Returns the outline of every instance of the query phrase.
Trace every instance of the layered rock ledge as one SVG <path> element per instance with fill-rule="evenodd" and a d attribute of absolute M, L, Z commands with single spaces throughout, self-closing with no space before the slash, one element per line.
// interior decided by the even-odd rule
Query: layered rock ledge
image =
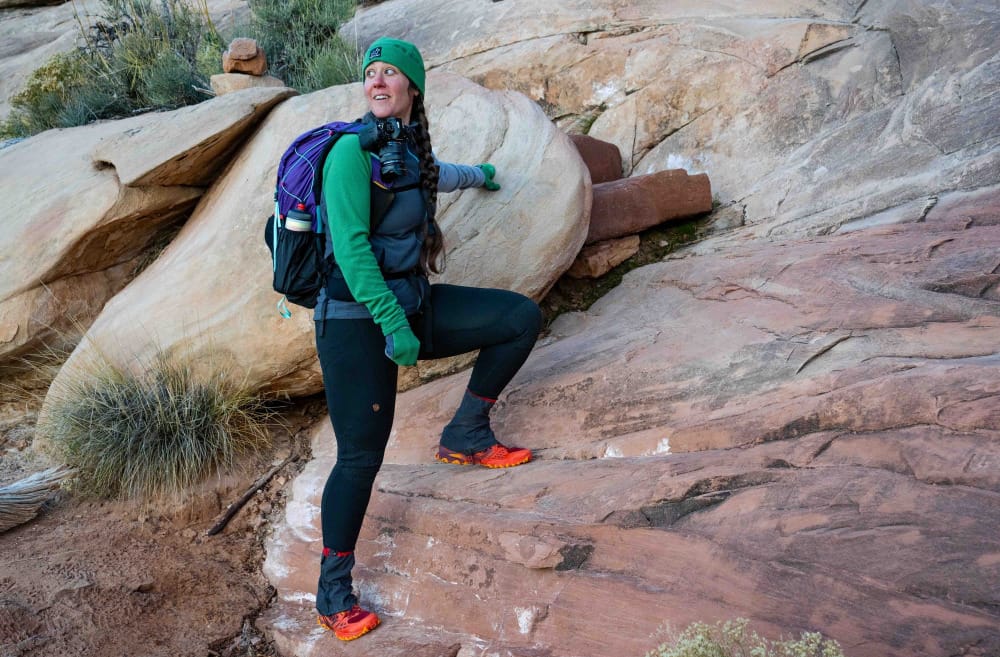
<path fill-rule="evenodd" d="M 1000 520 L 1000 356 L 1000 217 L 997 188 L 978 195 L 950 194 L 923 221 L 829 236 L 776 242 L 708 240 L 680 257 L 638 269 L 589 311 L 560 319 L 509 388 L 494 415 L 500 439 L 536 449 L 538 461 L 507 471 L 464 469 L 430 461 L 440 431 L 462 394 L 468 375 L 455 375 L 401 395 L 387 458 L 359 545 L 358 588 L 362 598 L 387 616 L 385 627 L 366 639 L 366 651 L 402 656 L 424 644 L 428 654 L 588 655 L 645 653 L 658 626 L 746 616 L 774 637 L 793 628 L 819 630 L 838 639 L 852 657 L 987 654 L 1000 649 L 996 525 Z M 315 630 L 311 605 L 321 547 L 318 500 L 336 452 L 332 429 L 323 423 L 313 437 L 314 460 L 294 484 L 285 523 L 276 528 L 264 567 L 279 595 L 263 620 L 287 655 L 354 654 Z"/>

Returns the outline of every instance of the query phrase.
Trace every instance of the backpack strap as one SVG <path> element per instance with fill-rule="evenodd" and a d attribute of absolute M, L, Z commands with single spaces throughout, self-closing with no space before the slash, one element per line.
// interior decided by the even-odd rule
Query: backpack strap
<path fill-rule="evenodd" d="M 335 132 L 328 143 L 324 145 L 323 151 L 317 162 L 316 172 L 314 176 L 312 192 L 313 197 L 316 201 L 317 209 L 320 219 L 318 223 L 319 232 L 326 233 L 325 218 L 325 207 L 320 211 L 320 206 L 325 206 L 323 202 L 322 185 L 323 172 L 326 159 L 335 144 L 344 133 L 342 132 Z"/>
<path fill-rule="evenodd" d="M 421 187 L 420 183 L 416 183 L 398 187 L 387 188 L 377 180 L 373 179 L 371 186 L 371 229 L 373 233 L 376 230 L 384 218 L 397 193 L 407 191 Z"/>
<path fill-rule="evenodd" d="M 370 217 L 372 234 L 379 227 L 395 197 L 396 190 L 390 189 L 385 187 L 378 181 L 373 178 L 370 187 L 371 203 L 370 201 L 371 210 Z"/>

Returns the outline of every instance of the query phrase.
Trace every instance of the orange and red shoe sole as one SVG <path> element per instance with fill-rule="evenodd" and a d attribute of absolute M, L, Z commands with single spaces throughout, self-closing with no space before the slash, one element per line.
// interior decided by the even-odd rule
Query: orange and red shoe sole
<path fill-rule="evenodd" d="M 487 468 L 495 469 L 513 467 L 524 464 L 530 461 L 532 456 L 530 452 L 525 449 L 526 453 L 523 457 L 509 463 L 499 464 L 492 464 L 481 462 L 476 462 L 473 457 L 463 453 L 448 450 L 440 445 L 438 450 L 434 457 L 438 461 L 444 463 L 458 465 L 480 465 Z"/>

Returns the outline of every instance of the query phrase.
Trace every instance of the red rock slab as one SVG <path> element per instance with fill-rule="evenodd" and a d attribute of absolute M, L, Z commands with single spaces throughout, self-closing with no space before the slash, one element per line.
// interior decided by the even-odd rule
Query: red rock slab
<path fill-rule="evenodd" d="M 837 639 L 853 657 L 961 654 L 970 645 L 995 650 L 996 552 L 992 529 L 1000 518 L 992 491 L 957 483 L 966 459 L 949 451 L 957 436 L 937 426 L 869 434 L 829 433 L 734 450 L 603 460 L 543 460 L 504 472 L 430 464 L 384 466 L 359 543 L 355 585 L 362 600 L 382 613 L 385 624 L 365 641 L 371 654 L 395 655 L 414 634 L 441 630 L 440 647 L 488 648 L 512 655 L 639 655 L 655 646 L 658 626 L 746 616 L 767 636 L 817 629 Z M 309 630 L 319 537 L 311 527 L 281 528 L 267 552 L 280 594 L 261 621 L 287 655 L 354 654 Z M 937 467 L 955 484 L 924 480 L 905 469 L 914 452 L 941 454 Z M 993 461 L 1000 453 L 994 438 L 984 435 L 966 447 Z M 309 487 L 309 506 L 317 504 L 321 489 Z"/>
<path fill-rule="evenodd" d="M 612 143 L 581 134 L 571 134 L 570 138 L 576 147 L 591 175 L 592 183 L 597 184 L 622 179 L 623 167 L 621 153 L 617 146 Z"/>
<path fill-rule="evenodd" d="M 707 174 L 688 175 L 686 171 L 679 169 L 672 169 L 610 182 L 594 184 L 590 228 L 586 240 L 586 244 L 637 233 L 670 220 L 685 218 L 708 212 L 712 209 L 711 185 Z"/>
<path fill-rule="evenodd" d="M 566 274 L 573 278 L 598 278 L 637 253 L 640 246 L 640 239 L 638 235 L 631 235 L 620 239 L 608 240 L 587 246 L 583 249 Z"/>

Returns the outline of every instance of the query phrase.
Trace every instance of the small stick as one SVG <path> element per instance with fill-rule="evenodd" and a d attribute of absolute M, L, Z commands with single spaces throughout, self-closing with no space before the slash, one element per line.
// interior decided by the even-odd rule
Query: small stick
<path fill-rule="evenodd" d="M 229 505 L 226 511 L 218 521 L 207 531 L 206 535 L 212 536 L 220 532 L 257 491 L 264 487 L 281 469 L 296 458 L 296 454 L 292 453 L 279 464 L 273 467 L 253 484 L 239 499 Z"/>

